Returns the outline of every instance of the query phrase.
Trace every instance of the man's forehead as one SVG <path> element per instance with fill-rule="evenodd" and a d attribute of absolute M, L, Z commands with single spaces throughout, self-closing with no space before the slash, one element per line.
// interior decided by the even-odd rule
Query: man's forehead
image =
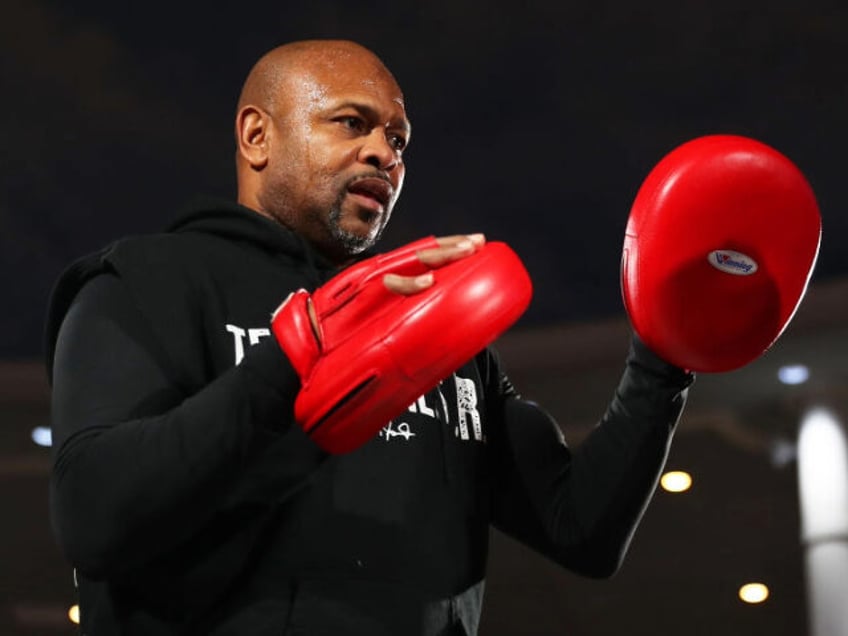
<path fill-rule="evenodd" d="M 351 69 L 347 71 L 340 69 L 335 72 L 330 72 L 326 69 L 312 69 L 299 75 L 294 81 L 294 85 L 288 88 L 296 93 L 298 98 L 308 101 L 317 107 L 326 107 L 346 105 L 361 105 L 373 110 L 386 111 L 385 115 L 397 119 L 407 120 L 404 97 L 393 77 L 385 70 L 376 69 L 373 73 Z"/>
<path fill-rule="evenodd" d="M 384 93 L 403 105 L 403 98 L 401 90 L 391 73 L 377 60 L 363 60 L 354 58 L 346 62 L 345 60 L 331 59 L 322 64 L 313 65 L 304 70 L 316 81 L 335 91 L 356 90 Z"/>

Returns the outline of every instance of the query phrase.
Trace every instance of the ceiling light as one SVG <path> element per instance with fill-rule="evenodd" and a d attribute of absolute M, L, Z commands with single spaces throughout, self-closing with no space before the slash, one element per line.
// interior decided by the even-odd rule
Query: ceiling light
<path fill-rule="evenodd" d="M 669 471 L 663 475 L 660 482 L 663 489 L 669 492 L 677 493 L 686 491 L 691 487 L 692 481 L 690 474 L 684 471 Z"/>
<path fill-rule="evenodd" d="M 781 382 L 788 385 L 795 385 L 802 384 L 808 380 L 810 374 L 807 366 L 799 364 L 781 366 L 778 371 L 778 377 Z"/>
<path fill-rule="evenodd" d="M 75 604 L 70 607 L 68 611 L 68 617 L 73 624 L 79 624 L 80 620 L 79 605 Z"/>
<path fill-rule="evenodd" d="M 738 593 L 740 599 L 744 602 L 752 604 L 762 603 L 769 597 L 769 588 L 763 583 L 752 582 L 741 586 Z"/>
<path fill-rule="evenodd" d="M 52 445 L 52 433 L 50 427 L 40 426 L 33 429 L 31 435 L 33 442 L 40 446 L 49 447 Z"/>

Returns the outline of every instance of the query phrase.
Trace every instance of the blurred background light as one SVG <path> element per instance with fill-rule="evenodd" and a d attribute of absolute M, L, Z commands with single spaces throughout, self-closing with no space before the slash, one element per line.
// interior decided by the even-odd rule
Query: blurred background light
<path fill-rule="evenodd" d="M 798 444 L 799 464 L 799 483 L 803 538 L 807 541 L 814 541 L 821 537 L 831 538 L 844 537 L 848 529 L 848 485 L 845 478 L 848 473 L 848 442 L 841 423 L 829 409 L 818 407 L 810 410 L 804 417 L 801 424 Z"/>
<path fill-rule="evenodd" d="M 783 468 L 797 460 L 797 443 L 784 438 L 777 438 L 772 441 L 769 450 L 769 455 L 772 466 L 776 468 Z"/>
<path fill-rule="evenodd" d="M 744 602 L 752 604 L 762 603 L 769 597 L 769 589 L 765 584 L 757 582 L 752 582 L 741 586 L 738 593 L 740 599 Z"/>
<path fill-rule="evenodd" d="M 797 385 L 805 383 L 809 378 L 810 373 L 807 366 L 799 364 L 781 366 L 778 371 L 778 377 L 781 382 L 788 385 Z"/>
<path fill-rule="evenodd" d="M 664 474 L 661 479 L 661 484 L 662 488 L 669 492 L 677 493 L 686 491 L 691 487 L 692 481 L 691 475 L 684 471 L 669 471 Z"/>
<path fill-rule="evenodd" d="M 49 427 L 40 426 L 33 428 L 31 435 L 33 442 L 39 446 L 48 447 L 52 446 L 52 432 Z"/>

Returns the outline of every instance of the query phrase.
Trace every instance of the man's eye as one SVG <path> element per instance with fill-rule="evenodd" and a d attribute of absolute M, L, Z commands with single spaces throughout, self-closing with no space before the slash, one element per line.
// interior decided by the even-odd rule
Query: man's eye
<path fill-rule="evenodd" d="M 354 116 L 344 116 L 339 118 L 340 123 L 351 130 L 360 131 L 365 130 L 365 122 L 361 118 Z"/>
<path fill-rule="evenodd" d="M 389 134 L 388 139 L 390 144 L 395 150 L 400 151 L 404 150 L 407 144 L 406 138 L 401 135 L 397 134 Z"/>

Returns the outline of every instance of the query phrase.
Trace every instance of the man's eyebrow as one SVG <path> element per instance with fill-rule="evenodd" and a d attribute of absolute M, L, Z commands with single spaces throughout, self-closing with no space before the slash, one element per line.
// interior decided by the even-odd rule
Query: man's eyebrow
<path fill-rule="evenodd" d="M 377 109 L 366 103 L 359 101 L 348 100 L 339 103 L 333 106 L 333 110 L 341 110 L 345 108 L 353 108 L 373 121 L 380 121 L 383 119 Z M 406 117 L 394 117 L 389 122 L 391 126 L 403 129 L 408 135 L 411 131 L 411 125 L 409 121 Z"/>

